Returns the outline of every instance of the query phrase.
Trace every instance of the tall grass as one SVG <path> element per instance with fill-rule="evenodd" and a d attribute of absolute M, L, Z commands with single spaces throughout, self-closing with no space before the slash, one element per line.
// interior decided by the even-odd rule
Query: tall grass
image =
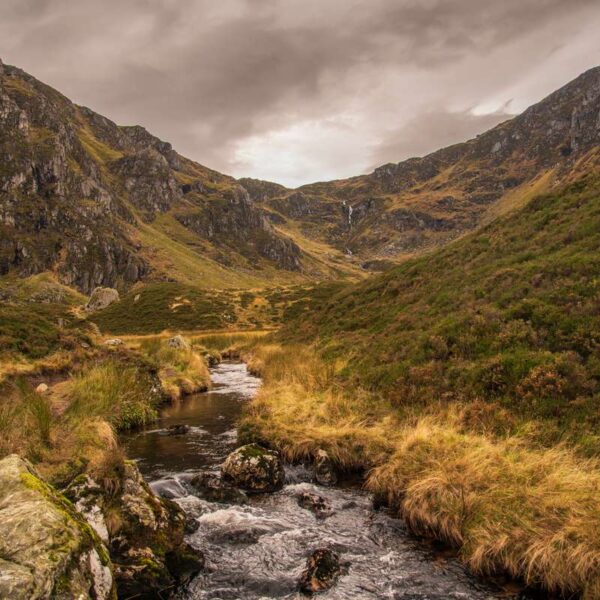
<path fill-rule="evenodd" d="M 106 418 L 117 429 L 128 429 L 143 425 L 157 418 L 156 406 L 157 396 L 152 390 L 152 384 L 140 376 L 140 371 L 133 366 L 123 366 L 114 361 L 107 361 L 74 376 L 70 393 L 72 400 L 67 410 L 67 416 L 74 420 L 92 417 Z"/>
<path fill-rule="evenodd" d="M 249 349 L 247 359 L 264 378 L 263 388 L 247 410 L 240 430 L 246 438 L 262 440 L 278 448 L 290 460 L 313 458 L 319 448 L 326 449 L 341 469 L 368 469 L 366 487 L 387 502 L 416 532 L 436 537 L 460 549 L 460 556 L 473 571 L 484 574 L 505 573 L 562 594 L 581 594 L 584 599 L 600 598 L 600 464 L 596 459 L 582 459 L 566 447 L 543 448 L 529 445 L 526 437 L 493 437 L 465 429 L 466 416 L 474 408 L 441 402 L 418 410 L 404 410 L 367 391 L 337 384 L 343 363 L 325 365 L 309 347 L 270 344 Z"/>

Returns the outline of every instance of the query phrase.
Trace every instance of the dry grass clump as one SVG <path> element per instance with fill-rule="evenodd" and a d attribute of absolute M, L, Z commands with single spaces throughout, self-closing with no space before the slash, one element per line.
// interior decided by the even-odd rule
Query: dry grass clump
<path fill-rule="evenodd" d="M 107 418 L 118 430 L 129 429 L 143 425 L 157 418 L 156 406 L 160 396 L 153 390 L 152 382 L 143 377 L 134 365 L 123 366 L 115 361 L 109 360 L 74 376 L 70 388 L 71 402 L 66 412 L 66 416 L 73 421 L 76 421 L 91 417 Z"/>
<path fill-rule="evenodd" d="M 173 400 L 177 400 L 183 395 L 204 391 L 210 387 L 210 374 L 204 358 L 191 348 L 176 348 L 169 346 L 167 342 L 157 337 L 142 341 L 140 345 L 140 351 L 146 355 L 157 364 L 160 382 L 166 394 Z"/>
<path fill-rule="evenodd" d="M 268 344 L 248 350 L 249 365 L 264 377 L 264 386 L 248 409 L 240 431 L 244 436 L 264 441 L 278 448 L 289 461 L 311 458 L 319 447 L 325 449 L 342 469 L 371 469 L 365 486 L 388 503 L 419 533 L 441 539 L 460 549 L 461 558 L 477 573 L 505 573 L 553 592 L 582 595 L 585 599 L 600 598 L 600 462 L 581 458 L 564 446 L 546 448 L 527 446 L 528 439 L 495 434 L 484 424 L 473 431 L 465 427 L 465 419 L 477 408 L 477 423 L 481 422 L 481 407 L 448 406 L 441 403 L 420 414 L 404 412 L 360 389 L 349 390 L 336 384 L 336 367 L 325 366 L 309 348 Z"/>
<path fill-rule="evenodd" d="M 600 591 L 600 466 L 597 461 L 576 459 L 570 451 L 560 448 L 536 451 L 525 448 L 517 440 L 493 441 L 482 436 L 460 433 L 450 424 L 426 418 L 413 427 L 404 430 L 390 459 L 372 471 L 366 484 L 369 489 L 388 498 L 390 503 L 416 531 L 443 539 L 460 548 L 462 558 L 475 571 L 481 573 L 506 572 L 531 584 L 567 594 L 583 592 L 585 598 L 597 598 Z"/>

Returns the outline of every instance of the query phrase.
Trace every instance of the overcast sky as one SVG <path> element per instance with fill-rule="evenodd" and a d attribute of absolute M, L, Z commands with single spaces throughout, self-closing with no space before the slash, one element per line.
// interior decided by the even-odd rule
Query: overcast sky
<path fill-rule="evenodd" d="M 121 124 L 141 124 L 190 158 L 233 176 L 251 176 L 293 185 L 360 174 L 386 162 L 396 162 L 474 136 L 535 102 L 589 68 L 600 64 L 600 0 L 0 0 L 0 59 L 20 67 L 72 98 Z"/>

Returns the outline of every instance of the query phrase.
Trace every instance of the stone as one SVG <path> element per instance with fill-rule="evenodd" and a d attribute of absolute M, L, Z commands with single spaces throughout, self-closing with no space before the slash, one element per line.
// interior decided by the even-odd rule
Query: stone
<path fill-rule="evenodd" d="M 110 346 L 118 346 L 123 345 L 124 342 L 121 339 L 117 338 L 113 338 L 105 341 L 105 345 Z"/>
<path fill-rule="evenodd" d="M 90 529 L 70 501 L 41 479 L 30 464 L 16 455 L 11 455 L 0 461 L 0 593 L 0 598 L 8 598 L 12 600 L 47 599 L 66 600 L 72 598 L 107 600 L 113 598 L 114 588 L 112 565 L 105 547 L 100 540 Z"/>
<path fill-rule="evenodd" d="M 178 435 L 182 435 L 187 434 L 190 430 L 190 426 L 186 424 L 175 424 L 167 427 L 167 434 L 173 436 Z"/>
<path fill-rule="evenodd" d="M 49 386 L 45 383 L 41 383 L 35 388 L 36 393 L 43 395 L 48 393 L 49 390 Z"/>
<path fill-rule="evenodd" d="M 168 340 L 168 344 L 170 347 L 179 349 L 186 350 L 190 348 L 190 344 L 181 335 L 176 335 Z"/>
<path fill-rule="evenodd" d="M 190 480 L 190 484 L 197 495 L 207 501 L 230 504 L 246 504 L 248 499 L 246 493 L 227 482 L 219 473 L 209 472 L 205 472 L 195 476 Z"/>
<path fill-rule="evenodd" d="M 317 494 L 307 491 L 303 491 L 297 496 L 298 505 L 314 513 L 317 518 L 324 518 L 328 516 L 332 513 L 332 508 L 328 501 L 323 497 Z"/>
<path fill-rule="evenodd" d="M 338 480 L 337 474 L 333 462 L 326 451 L 322 449 L 319 449 L 316 454 L 314 464 L 314 476 L 317 483 L 324 486 L 332 486 L 336 484 Z"/>
<path fill-rule="evenodd" d="M 278 453 L 253 443 L 240 447 L 229 455 L 222 466 L 223 477 L 244 491 L 251 493 L 273 492 L 281 489 L 284 484 L 285 474 L 282 461 Z"/>
<path fill-rule="evenodd" d="M 342 572 L 342 569 L 338 555 L 330 549 L 326 548 L 321 548 L 312 552 L 307 561 L 306 567 L 299 579 L 299 588 L 302 593 L 310 595 L 328 590 L 334 585 Z"/>
<path fill-rule="evenodd" d="M 95 287 L 85 307 L 85 311 L 92 312 L 102 310 L 120 299 L 118 291 L 116 289 L 103 287 Z"/>

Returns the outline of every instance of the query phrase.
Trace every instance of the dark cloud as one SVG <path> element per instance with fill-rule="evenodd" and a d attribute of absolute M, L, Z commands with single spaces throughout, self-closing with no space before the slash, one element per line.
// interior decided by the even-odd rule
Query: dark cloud
<path fill-rule="evenodd" d="M 513 96 L 518 110 L 589 67 L 600 49 L 597 33 L 600 17 L 596 0 L 510 0 L 487 2 L 480 0 L 284 0 L 103 0 L 4 0 L 0 6 L 0 56 L 50 83 L 78 102 L 85 104 L 121 123 L 141 123 L 191 157 L 214 168 L 240 175 L 258 175 L 292 184 L 362 172 L 375 161 L 394 161 L 464 139 L 498 120 L 497 109 Z"/>

